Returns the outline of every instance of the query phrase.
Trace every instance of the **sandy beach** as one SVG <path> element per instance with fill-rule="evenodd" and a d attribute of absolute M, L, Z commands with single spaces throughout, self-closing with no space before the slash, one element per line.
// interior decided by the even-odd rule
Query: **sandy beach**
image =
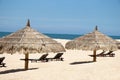
<path fill-rule="evenodd" d="M 6 67 L 0 67 L 0 80 L 120 80 L 120 50 L 115 51 L 115 57 L 97 57 L 97 62 L 92 62 L 93 58 L 88 55 L 94 54 L 93 53 L 93 51 L 72 50 L 71 50 L 66 50 L 63 55 L 64 61 L 58 61 L 40 62 L 35 62 L 33 63 L 29 62 L 29 70 L 24 71 L 24 61 L 23 61 L 19 59 L 24 58 L 24 54 L 18 54 L 20 53 L 14 54 L 0 54 L 0 57 L 3 57 L 4 55 L 5 59 L 4 62 L 6 63 Z M 31 54 L 30 53 L 29 58 L 38 58 L 43 54 Z M 70 40 L 60 39 L 54 39 L 57 41 L 61 43 L 65 46 L 65 43 Z M 55 53 L 49 53 L 48 57 L 53 57 L 57 54 Z M 97 51 L 97 53 L 103 52 L 102 51 L 102 50 Z"/>

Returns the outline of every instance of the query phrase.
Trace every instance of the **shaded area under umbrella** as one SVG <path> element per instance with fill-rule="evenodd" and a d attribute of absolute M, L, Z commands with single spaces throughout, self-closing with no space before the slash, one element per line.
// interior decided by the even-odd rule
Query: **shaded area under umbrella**
<path fill-rule="evenodd" d="M 30 21 L 28 20 L 26 27 L 20 30 L 19 30 L 16 32 L 2 38 L 0 38 L 0 51 L 1 55 L 3 53 L 8 53 L 13 54 L 17 52 L 22 53 L 26 54 L 25 55 L 25 67 L 26 71 L 28 69 L 28 65 L 29 53 L 42 53 L 55 52 L 53 53 L 58 52 L 65 52 L 65 50 L 63 46 L 59 43 L 51 38 L 35 30 L 30 27 Z"/>
<path fill-rule="evenodd" d="M 113 51 L 117 50 L 117 48 L 116 41 L 110 37 L 109 37 L 98 31 L 98 30 L 97 26 L 96 26 L 94 31 L 83 36 L 77 38 L 73 40 L 66 43 L 65 48 L 68 49 L 76 49 L 81 50 L 79 49 L 86 50 L 93 50 L 93 56 L 94 54 L 93 61 L 96 61 L 96 51 L 99 50 L 105 50 L 103 51 L 109 50 Z"/>

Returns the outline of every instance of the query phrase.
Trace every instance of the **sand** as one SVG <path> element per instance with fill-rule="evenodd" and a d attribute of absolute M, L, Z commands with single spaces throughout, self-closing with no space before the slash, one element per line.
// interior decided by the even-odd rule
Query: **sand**
<path fill-rule="evenodd" d="M 6 67 L 0 67 L 0 80 L 120 80 L 120 50 L 115 51 L 115 57 L 97 57 L 97 62 L 92 62 L 92 60 L 93 58 L 88 55 L 93 54 L 93 52 L 91 51 L 73 50 L 67 50 L 62 57 L 64 58 L 64 61 L 57 61 L 41 62 L 33 63 L 29 62 L 29 70 L 24 71 L 24 61 L 23 61 L 19 59 L 24 58 L 24 54 L 12 54 L 14 55 L 8 54 L 0 54 L 0 58 L 1 57 L 5 56 L 6 57 L 4 61 L 6 63 Z M 30 54 L 29 57 L 32 58 L 38 58 L 43 54 Z M 56 40 L 64 45 L 65 45 L 66 42 L 70 40 L 58 39 L 54 39 Z M 48 57 L 52 57 L 57 54 L 55 53 L 55 54 L 50 52 Z M 100 50 L 96 52 L 99 53 L 102 51 Z"/>

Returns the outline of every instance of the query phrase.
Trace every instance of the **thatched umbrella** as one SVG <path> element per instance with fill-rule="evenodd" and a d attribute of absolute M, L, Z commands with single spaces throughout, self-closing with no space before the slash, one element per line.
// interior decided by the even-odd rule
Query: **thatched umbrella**
<path fill-rule="evenodd" d="M 13 54 L 14 53 L 18 52 L 20 53 L 24 53 L 25 55 L 25 67 L 26 71 L 28 69 L 28 65 L 29 53 L 42 53 L 46 52 L 44 53 L 53 52 L 64 52 L 65 50 L 63 46 L 59 43 L 51 38 L 43 34 L 38 32 L 30 27 L 30 21 L 28 20 L 26 27 L 22 29 L 17 31 L 17 32 L 11 34 L 0 39 L 0 53 L 4 53 L 4 52 Z"/>
<path fill-rule="evenodd" d="M 97 26 L 96 27 L 94 31 L 83 36 L 77 38 L 73 40 L 66 43 L 65 47 L 68 49 L 76 49 L 80 50 L 78 49 L 87 50 L 93 50 L 93 56 L 94 54 L 93 61 L 96 61 L 96 51 L 101 49 L 104 50 L 112 50 L 113 51 L 117 49 L 116 41 L 109 37 L 98 31 Z"/>
<path fill-rule="evenodd" d="M 118 49 L 120 49 L 120 41 L 117 41 Z"/>

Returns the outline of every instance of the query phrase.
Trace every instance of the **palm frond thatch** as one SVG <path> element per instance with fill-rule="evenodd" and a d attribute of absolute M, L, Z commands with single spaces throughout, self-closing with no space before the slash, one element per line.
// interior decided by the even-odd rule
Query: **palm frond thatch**
<path fill-rule="evenodd" d="M 120 48 L 120 41 L 117 41 L 117 44 L 119 50 Z"/>
<path fill-rule="evenodd" d="M 66 43 L 65 48 L 68 49 L 76 49 L 81 50 L 79 49 L 86 50 L 93 50 L 93 56 L 94 54 L 93 61 L 96 61 L 96 51 L 101 49 L 102 50 L 109 50 L 113 51 L 118 49 L 118 46 L 116 45 L 116 41 L 109 37 L 98 31 L 97 26 L 96 27 L 94 31 L 83 36 L 77 38 L 73 40 Z"/>
<path fill-rule="evenodd" d="M 111 51 L 117 50 L 116 41 L 110 37 L 107 36 L 95 29 L 94 31 L 83 36 L 77 38 L 73 40 L 68 42 L 68 44 L 67 42 L 65 47 L 68 49 L 75 49 L 90 50 L 94 50 L 94 49 L 98 50 L 102 49 L 103 50 L 113 50 Z"/>
<path fill-rule="evenodd" d="M 34 53 L 39 52 L 37 53 L 52 52 L 62 52 L 62 51 L 64 52 L 65 50 L 63 46 L 59 43 L 51 38 L 41 33 L 40 33 L 33 29 L 28 25 L 26 27 L 16 32 L 4 37 L 0 39 L 0 49 L 1 53 L 5 52 L 9 53 L 13 53 L 12 54 L 18 51 L 18 52 L 23 51 L 22 53 L 26 53 L 27 50 L 29 53 Z"/>

